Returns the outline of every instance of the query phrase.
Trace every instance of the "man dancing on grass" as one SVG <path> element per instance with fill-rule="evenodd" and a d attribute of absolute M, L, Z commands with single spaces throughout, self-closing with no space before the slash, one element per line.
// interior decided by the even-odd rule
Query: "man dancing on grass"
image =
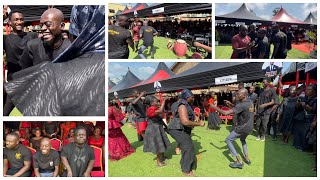
<path fill-rule="evenodd" d="M 228 165 L 232 168 L 237 168 L 241 169 L 243 168 L 243 164 L 240 157 L 237 152 L 233 144 L 233 140 L 234 142 L 239 137 L 242 144 L 242 145 L 244 153 L 244 158 L 245 156 L 244 162 L 249 165 L 252 163 L 249 159 L 248 152 L 248 148 L 246 142 L 246 137 L 253 132 L 253 128 L 254 106 L 252 101 L 248 99 L 248 91 L 245 89 L 240 89 L 237 94 L 236 98 L 239 102 L 236 106 L 229 110 L 225 111 L 221 110 L 221 109 L 213 105 L 211 105 L 211 107 L 220 113 L 224 115 L 226 115 L 233 114 L 234 116 L 233 129 L 225 141 L 226 142 L 232 156 L 236 158 L 236 161 Z"/>

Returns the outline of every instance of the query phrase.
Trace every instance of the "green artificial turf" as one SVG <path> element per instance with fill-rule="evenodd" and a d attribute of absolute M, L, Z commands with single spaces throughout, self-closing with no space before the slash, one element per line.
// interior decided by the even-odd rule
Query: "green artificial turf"
<path fill-rule="evenodd" d="M 218 46 L 215 46 L 215 58 L 218 59 L 230 59 L 231 55 L 233 51 L 231 45 L 229 44 L 222 44 Z M 293 48 L 288 52 L 287 58 L 285 59 L 310 59 L 310 58 L 309 54 Z M 271 45 L 270 56 L 272 55 L 273 47 L 273 45 Z"/>
<path fill-rule="evenodd" d="M 243 169 L 232 169 L 228 166 L 232 159 L 224 140 L 228 136 L 231 126 L 222 125 L 222 127 L 219 131 L 207 130 L 203 127 L 198 127 L 194 129 L 192 136 L 196 151 L 198 162 L 198 168 L 194 171 L 196 176 L 205 177 L 235 177 L 252 176 L 259 177 L 282 176 L 316 176 L 316 172 L 311 170 L 314 164 L 314 156 L 309 153 L 299 151 L 289 145 L 285 145 L 279 140 L 273 142 L 269 136 L 265 142 L 255 140 L 255 136 L 251 135 L 247 137 L 247 142 L 249 150 L 249 155 L 252 162 L 251 167 L 245 164 Z M 158 177 L 179 177 L 183 176 L 180 169 L 180 161 L 181 155 L 175 155 L 176 142 L 168 135 L 171 143 L 171 146 L 164 155 L 169 158 L 166 160 L 167 166 L 163 167 L 157 167 L 156 162 L 155 155 L 143 152 L 143 142 L 138 142 L 135 128 L 129 128 L 126 124 L 122 129 L 133 147 L 136 149 L 136 152 L 125 158 L 118 161 L 108 161 L 108 173 L 110 177 L 130 177 L 134 176 L 147 177 L 151 176 Z M 237 139 L 235 146 L 238 152 L 240 152 L 241 146 L 241 142 Z"/>
<path fill-rule="evenodd" d="M 185 59 L 191 57 L 191 55 L 194 53 L 191 51 L 187 51 L 187 52 L 186 56 L 182 57 L 179 57 L 175 55 L 173 51 L 168 49 L 167 46 L 169 40 L 171 40 L 173 43 L 175 40 L 167 38 L 161 37 L 154 37 L 155 54 L 154 57 L 156 59 Z M 131 48 L 129 48 L 130 50 L 129 59 L 141 59 L 137 52 L 133 52 Z M 143 53 L 147 59 L 151 59 L 150 47 L 143 52 Z M 139 49 L 143 42 L 141 39 L 139 42 Z"/>

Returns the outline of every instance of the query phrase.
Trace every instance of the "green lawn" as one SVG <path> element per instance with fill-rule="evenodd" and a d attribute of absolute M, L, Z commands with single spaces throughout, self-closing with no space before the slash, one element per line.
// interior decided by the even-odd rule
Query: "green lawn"
<path fill-rule="evenodd" d="M 167 38 L 161 37 L 154 37 L 155 53 L 154 58 L 157 59 L 185 59 L 193 54 L 193 52 L 189 51 L 188 51 L 186 56 L 184 57 L 179 57 L 175 55 L 173 51 L 168 49 L 167 46 L 169 40 L 171 40 L 173 43 L 175 40 Z M 131 48 L 129 48 L 130 50 L 129 59 L 140 59 L 140 57 L 137 52 L 133 52 Z M 151 59 L 151 55 L 149 51 L 150 51 L 150 47 L 147 49 L 146 49 L 143 53 L 147 59 Z M 140 46 L 143 42 L 141 39 L 139 42 L 139 49 L 140 47 Z"/>
<path fill-rule="evenodd" d="M 250 157 L 252 162 L 251 166 L 245 165 L 242 170 L 229 168 L 229 164 L 232 160 L 226 145 L 224 141 L 229 133 L 231 126 L 222 125 L 222 127 L 219 131 L 207 130 L 201 127 L 197 127 L 193 132 L 193 138 L 198 160 L 198 168 L 195 172 L 195 176 L 206 177 L 211 177 L 215 176 L 224 177 L 239 177 L 252 176 L 259 177 L 282 176 L 311 176 L 315 177 L 316 173 L 311 170 L 314 164 L 314 156 L 308 153 L 300 152 L 291 146 L 283 144 L 280 140 L 273 142 L 269 136 L 265 142 L 256 141 L 254 136 L 250 135 L 247 139 Z M 160 168 L 156 166 L 155 154 L 143 152 L 143 143 L 137 141 L 137 137 L 136 130 L 132 128 L 128 128 L 126 124 L 122 129 L 133 146 L 136 150 L 136 152 L 125 158 L 119 161 L 113 162 L 109 161 L 108 166 L 108 172 L 110 177 L 130 177 L 135 176 L 146 177 L 151 176 L 160 177 L 178 177 L 183 176 L 181 172 L 179 163 L 181 156 L 175 154 L 176 142 L 168 135 L 171 143 L 171 147 L 165 154 L 168 158 L 166 161 L 168 165 Z M 239 151 L 241 144 L 239 140 L 236 140 L 236 147 Z"/>
<path fill-rule="evenodd" d="M 23 116 L 17 108 L 15 108 L 11 111 L 10 116 Z"/>
<path fill-rule="evenodd" d="M 229 44 L 222 44 L 218 46 L 215 46 L 215 58 L 218 59 L 230 59 L 231 55 L 233 51 L 231 45 Z M 286 60 L 287 59 L 310 59 L 310 58 L 309 54 L 306 53 L 296 49 L 292 48 L 288 53 Z M 273 45 L 271 45 L 270 56 L 271 56 L 273 49 Z"/>

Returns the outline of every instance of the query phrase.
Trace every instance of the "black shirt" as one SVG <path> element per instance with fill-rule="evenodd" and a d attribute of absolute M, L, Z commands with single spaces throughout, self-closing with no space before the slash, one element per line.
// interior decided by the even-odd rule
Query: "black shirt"
<path fill-rule="evenodd" d="M 26 32 L 21 35 L 17 35 L 13 34 L 3 36 L 3 42 L 4 50 L 6 54 L 8 75 L 7 79 L 10 80 L 12 79 L 11 75 L 15 72 L 19 71 L 22 69 L 18 62 L 20 62 L 23 51 L 26 47 L 28 42 L 33 39 L 35 39 L 38 37 L 37 33 L 31 32 Z"/>
<path fill-rule="evenodd" d="M 111 59 L 128 59 L 129 55 L 129 50 L 127 40 L 132 40 L 132 37 L 130 31 L 120 26 L 110 25 L 108 31 L 108 58 Z"/>
<path fill-rule="evenodd" d="M 153 27 L 149 26 L 142 26 L 140 29 L 140 35 L 144 36 L 143 37 L 143 45 L 145 46 L 149 46 L 153 44 L 153 39 L 154 33 L 158 33 L 157 32 Z"/>
<path fill-rule="evenodd" d="M 254 32 L 250 31 L 248 34 L 248 35 L 251 39 L 252 42 L 253 40 L 256 41 L 258 40 L 255 38 L 258 38 L 257 32 L 255 30 Z"/>
<path fill-rule="evenodd" d="M 32 154 L 30 150 L 25 146 L 21 144 L 17 144 L 19 145 L 14 149 L 4 148 L 3 153 L 3 159 L 7 159 L 8 160 L 10 164 L 10 168 L 15 169 L 21 169 L 24 165 L 24 161 L 31 161 L 32 157 Z"/>
<path fill-rule="evenodd" d="M 34 168 L 39 168 L 39 172 L 42 173 L 48 172 L 52 172 L 55 170 L 55 166 L 59 166 L 60 164 L 60 158 L 59 153 L 55 150 L 51 149 L 48 155 L 43 155 L 41 151 L 37 151 L 34 155 L 33 160 L 33 164 Z"/>
<path fill-rule="evenodd" d="M 277 95 L 275 90 L 271 88 L 267 90 L 265 90 L 259 94 L 258 102 L 257 104 L 258 106 L 264 104 L 268 103 L 272 101 L 272 99 L 274 100 L 275 104 L 279 104 L 279 99 Z M 262 109 L 258 107 L 258 112 L 259 114 L 263 113 L 267 113 L 270 114 L 272 109 L 272 106 L 269 106 L 267 107 L 263 109 Z"/>
<path fill-rule="evenodd" d="M 57 123 L 58 122 L 54 122 L 48 123 L 49 122 L 44 122 L 43 127 L 43 128 L 48 135 L 50 135 L 56 132 L 59 127 Z"/>
<path fill-rule="evenodd" d="M 263 59 L 269 59 L 269 52 L 270 54 L 269 45 L 268 39 L 266 36 L 262 39 L 259 39 L 257 43 L 257 49 L 253 52 L 252 56 L 254 59 L 258 59 L 260 55 L 260 53 L 264 52 L 265 53 Z"/>
<path fill-rule="evenodd" d="M 236 116 L 236 122 L 234 122 L 234 131 L 239 134 L 248 134 L 252 133 L 253 129 L 254 110 L 253 102 L 250 100 L 245 100 L 247 101 L 240 102 L 234 107 L 233 108 L 234 116 Z"/>
<path fill-rule="evenodd" d="M 69 47 L 71 43 L 69 39 L 64 39 L 62 44 L 59 48 L 55 49 L 50 48 L 52 47 L 47 47 L 42 40 L 38 38 L 39 39 L 34 39 L 28 42 L 26 47 L 22 55 L 22 60 L 21 58 L 20 64 L 23 69 L 39 64 L 46 61 L 52 61 L 56 58 L 62 53 Z"/>
<path fill-rule="evenodd" d="M 82 176 L 86 170 L 90 161 L 95 159 L 94 153 L 94 149 L 87 144 L 85 144 L 81 147 L 77 146 L 74 142 L 72 143 L 71 143 L 62 147 L 61 153 L 61 157 L 63 157 L 67 158 L 71 168 L 73 177 L 82 177 Z"/>
<path fill-rule="evenodd" d="M 279 47 L 276 55 L 282 56 L 280 55 L 286 55 L 287 53 L 287 35 L 284 33 L 280 31 L 278 32 L 274 35 L 274 36 L 272 40 L 273 44 L 275 44 L 279 43 Z"/>

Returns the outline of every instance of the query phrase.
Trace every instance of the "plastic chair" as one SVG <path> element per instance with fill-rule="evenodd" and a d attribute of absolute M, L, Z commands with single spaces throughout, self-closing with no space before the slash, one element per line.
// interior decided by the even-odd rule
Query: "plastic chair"
<path fill-rule="evenodd" d="M 233 119 L 233 115 L 225 115 L 227 116 L 223 115 L 220 115 L 220 119 L 224 120 L 226 126 L 228 124 L 228 120 L 229 121 Z M 230 109 L 227 107 L 221 107 L 221 110 L 226 111 Z"/>
<path fill-rule="evenodd" d="M 33 159 L 34 155 L 36 152 L 36 150 L 35 149 L 28 146 L 25 146 L 31 151 L 32 155 L 32 161 L 31 159 L 32 163 L 31 161 L 31 167 L 30 168 L 32 172 L 31 177 L 35 177 L 35 174 L 33 170 L 34 168 L 33 163 Z"/>
<path fill-rule="evenodd" d="M 51 139 L 52 149 L 53 147 L 56 151 L 60 151 L 62 143 L 61 140 L 57 139 L 58 138 L 55 138 Z"/>
<path fill-rule="evenodd" d="M 95 160 L 93 168 L 98 168 L 101 170 L 99 171 L 91 171 L 91 176 L 94 177 L 104 177 L 105 175 L 103 169 L 103 164 L 102 160 L 103 158 L 102 153 L 102 149 L 98 147 L 91 145 L 91 146 L 94 150 Z"/>

